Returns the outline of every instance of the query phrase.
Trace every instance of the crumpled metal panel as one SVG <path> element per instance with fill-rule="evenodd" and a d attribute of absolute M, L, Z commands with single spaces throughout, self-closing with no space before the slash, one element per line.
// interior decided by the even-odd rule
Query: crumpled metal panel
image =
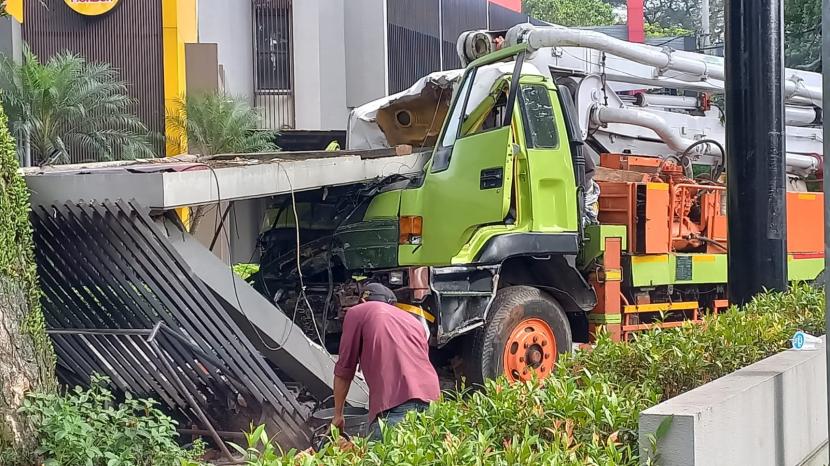
<path fill-rule="evenodd" d="M 44 295 L 42 301 L 47 325 L 55 343 L 60 377 L 67 383 L 88 383 L 92 373 L 108 375 L 117 389 L 139 396 L 151 396 L 162 401 L 168 409 L 204 425 L 200 412 L 206 413 L 210 423 L 223 430 L 237 430 L 247 426 L 238 423 L 271 421 L 280 434 L 279 441 L 286 446 L 306 447 L 309 441 L 306 423 L 308 409 L 297 401 L 295 392 L 284 383 L 248 338 L 211 289 L 194 271 L 170 243 L 146 210 L 135 203 L 118 200 L 113 202 L 67 204 L 35 207 L 32 215 L 37 263 Z"/>

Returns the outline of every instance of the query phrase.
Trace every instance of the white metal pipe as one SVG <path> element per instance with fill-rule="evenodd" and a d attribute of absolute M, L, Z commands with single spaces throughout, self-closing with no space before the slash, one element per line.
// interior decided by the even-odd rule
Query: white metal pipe
<path fill-rule="evenodd" d="M 601 106 L 596 106 L 591 113 L 591 121 L 596 127 L 613 123 L 626 124 L 647 128 L 655 132 L 661 141 L 672 150 L 678 153 L 686 151 L 696 140 L 681 137 L 661 116 L 641 110 L 630 108 L 617 108 Z M 821 161 L 820 156 L 807 155 L 803 154 L 787 153 L 786 161 L 788 167 L 801 170 L 812 171 L 818 169 Z M 692 154 L 702 155 L 721 156 L 720 150 L 715 144 L 703 143 L 692 149 Z"/>
<path fill-rule="evenodd" d="M 567 28 L 559 26 L 536 27 L 530 24 L 521 24 L 509 29 L 506 38 L 508 46 L 526 42 L 532 51 L 547 47 L 580 47 L 598 50 L 632 61 L 654 67 L 659 75 L 667 71 L 682 72 L 700 80 L 712 79 L 725 81 L 725 71 L 723 65 L 710 60 L 705 60 L 703 55 L 687 53 L 680 54 L 667 47 L 661 48 L 619 40 L 597 31 Z M 802 96 L 815 105 L 821 106 L 822 89 L 806 85 L 795 70 L 788 69 L 790 76 L 785 79 L 785 99 Z"/>
<path fill-rule="evenodd" d="M 661 116 L 651 113 L 634 109 L 626 108 L 616 108 L 601 106 L 595 107 L 591 115 L 593 123 L 597 126 L 613 123 L 626 124 L 647 128 L 655 132 L 661 141 L 667 145 L 670 149 L 679 153 L 684 151 L 696 141 L 690 139 L 681 137 L 677 132 L 673 130 Z M 704 144 L 695 148 L 696 153 L 708 153 L 708 144 Z M 720 155 L 719 152 L 715 155 Z"/>
<path fill-rule="evenodd" d="M 793 106 L 789 105 L 785 107 L 785 124 L 789 126 L 807 126 L 815 123 L 817 119 L 816 109 L 809 107 Z"/>
<path fill-rule="evenodd" d="M 786 156 L 786 160 L 787 166 L 798 169 L 813 172 L 819 169 L 823 162 L 822 156 L 817 154 L 813 155 L 799 154 L 788 152 Z"/>
<path fill-rule="evenodd" d="M 698 99 L 694 97 L 659 94 L 655 94 L 639 93 L 634 97 L 624 100 L 631 101 L 638 107 L 655 107 L 673 109 L 683 109 L 688 110 L 697 109 L 699 105 Z M 785 117 L 786 125 L 795 126 L 807 126 L 815 123 L 817 119 L 816 110 L 812 107 L 788 105 L 785 108 Z"/>
<path fill-rule="evenodd" d="M 698 99 L 694 97 L 669 95 L 639 93 L 636 97 L 637 105 L 643 107 L 650 106 L 666 108 L 685 109 L 695 109 L 699 107 Z"/>

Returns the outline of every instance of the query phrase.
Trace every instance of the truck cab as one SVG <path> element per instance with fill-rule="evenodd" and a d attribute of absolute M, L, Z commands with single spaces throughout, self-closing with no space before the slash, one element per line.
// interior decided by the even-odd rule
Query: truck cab
<path fill-rule="evenodd" d="M 337 233 L 347 268 L 393 288 L 406 308 L 425 318 L 431 327 L 433 346 L 450 349 L 464 360 L 464 373 L 473 382 L 503 374 L 516 381 L 549 374 L 559 353 L 572 349 L 574 324 L 585 342 L 586 314 L 596 303 L 595 293 L 576 266 L 583 236 L 579 181 L 585 177 L 577 133 L 569 124 L 569 95 L 562 95 L 552 81 L 526 62 L 522 45 L 486 56 L 470 64 L 461 78 L 433 154 L 422 175 L 403 188 L 383 192 L 372 199 L 361 221 L 341 227 Z"/>

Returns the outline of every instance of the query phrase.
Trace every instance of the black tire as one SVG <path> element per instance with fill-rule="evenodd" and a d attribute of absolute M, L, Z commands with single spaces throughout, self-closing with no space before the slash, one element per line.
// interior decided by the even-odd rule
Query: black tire
<path fill-rule="evenodd" d="M 572 350 L 572 334 L 568 319 L 559 303 L 547 293 L 529 286 L 512 286 L 499 290 L 490 309 L 487 322 L 484 327 L 473 332 L 465 359 L 466 373 L 469 383 L 480 384 L 485 380 L 495 378 L 506 374 L 504 366 L 505 351 L 508 340 L 520 324 L 531 319 L 541 320 L 548 325 L 554 336 L 557 355 Z M 544 372 L 538 374 L 543 377 L 550 373 L 551 362 L 549 357 L 546 362 L 542 362 Z M 532 346 L 531 350 L 535 348 L 544 351 L 544 348 Z"/>

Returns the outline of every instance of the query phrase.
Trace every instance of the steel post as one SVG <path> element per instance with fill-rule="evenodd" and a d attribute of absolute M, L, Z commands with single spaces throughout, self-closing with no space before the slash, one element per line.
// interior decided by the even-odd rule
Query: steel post
<path fill-rule="evenodd" d="M 784 130 L 782 27 L 783 5 L 781 0 L 727 0 L 726 5 L 726 115 L 728 218 L 728 291 L 730 302 L 742 305 L 764 289 L 785 290 L 787 285 L 786 226 L 786 178 Z"/>
<path fill-rule="evenodd" d="M 699 45 L 703 54 L 710 54 L 711 37 L 710 24 L 710 5 L 709 0 L 701 0 L 700 13 L 701 29 L 700 27 L 701 40 Z"/>

